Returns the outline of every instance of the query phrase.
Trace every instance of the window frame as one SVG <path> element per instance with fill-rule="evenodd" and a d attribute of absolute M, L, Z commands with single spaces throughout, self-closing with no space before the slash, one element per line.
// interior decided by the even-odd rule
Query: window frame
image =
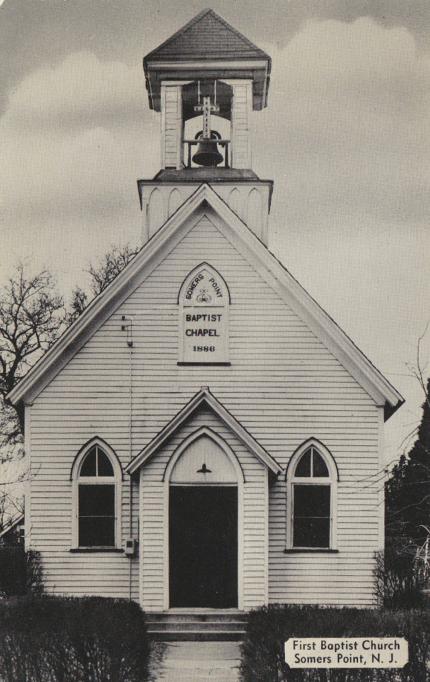
<path fill-rule="evenodd" d="M 336 463 L 328 448 L 316 439 L 312 438 L 304 442 L 295 452 L 291 458 L 287 469 L 286 478 L 287 513 L 286 534 L 286 550 L 297 552 L 318 552 L 337 551 L 337 485 L 339 477 Z M 295 486 L 308 485 L 328 486 L 330 490 L 329 542 L 327 546 L 299 546 L 294 544 L 294 494 Z M 296 476 L 295 471 L 301 458 L 312 447 L 322 458 L 328 469 L 328 476 Z"/>
<path fill-rule="evenodd" d="M 121 521 L 122 495 L 122 472 L 121 465 L 115 452 L 103 439 L 98 438 L 94 438 L 83 446 L 77 455 L 74 461 L 71 472 L 72 490 L 72 540 L 71 549 L 75 551 L 90 552 L 117 551 L 122 549 L 122 525 Z M 114 543 L 111 545 L 79 545 L 79 485 L 107 485 L 114 486 Z M 113 476 L 80 476 L 80 472 L 85 459 L 90 452 L 95 447 L 99 448 L 106 456 L 109 460 L 113 469 Z"/>

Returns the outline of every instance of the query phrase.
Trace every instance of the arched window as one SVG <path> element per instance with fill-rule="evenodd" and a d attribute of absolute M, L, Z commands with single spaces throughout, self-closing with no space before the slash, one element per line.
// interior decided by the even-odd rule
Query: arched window
<path fill-rule="evenodd" d="M 334 549 L 336 545 L 336 507 L 337 471 L 336 465 L 328 449 L 316 440 L 312 439 L 302 445 L 293 456 L 287 471 L 287 491 L 288 511 L 287 534 L 287 547 L 291 549 Z"/>
<path fill-rule="evenodd" d="M 180 336 L 179 343 L 179 364 L 229 364 L 229 307 L 230 299 L 228 287 L 220 273 L 207 263 L 202 263 L 188 274 L 182 285 L 178 295 Z"/>
<path fill-rule="evenodd" d="M 74 511 L 73 544 L 75 548 L 117 548 L 121 547 L 120 522 L 121 467 L 115 454 L 107 444 L 98 439 L 94 439 L 84 447 L 75 460 L 72 471 L 72 478 L 74 489 Z"/>

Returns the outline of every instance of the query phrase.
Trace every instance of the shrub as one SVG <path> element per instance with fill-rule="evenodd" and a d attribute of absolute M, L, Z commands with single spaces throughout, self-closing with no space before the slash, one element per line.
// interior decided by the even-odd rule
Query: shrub
<path fill-rule="evenodd" d="M 424 606 L 424 598 L 418 572 L 414 561 L 414 557 L 401 552 L 394 547 L 387 547 L 385 552 L 376 553 L 374 574 L 375 580 L 375 593 L 379 604 L 391 608 L 416 608 Z"/>
<path fill-rule="evenodd" d="M 0 666 L 2 682 L 71 682 L 143 682 L 148 679 L 149 646 L 144 613 L 136 603 L 126 601 L 94 597 L 82 598 L 58 598 L 45 596 L 20 598 L 0 603 Z"/>
<path fill-rule="evenodd" d="M 389 610 L 287 606 L 274 605 L 253 611 L 249 617 L 245 639 L 242 645 L 242 659 L 241 670 L 244 682 L 329 682 L 392 682 L 393 678 L 400 682 L 424 682 L 430 680 L 430 612 L 426 610 L 389 611 Z M 405 637 L 409 643 L 409 663 L 401 670 L 382 669 L 291 669 L 286 665 L 284 657 L 284 644 L 289 637 L 367 637 L 369 636 L 394 636 Z"/>
<path fill-rule="evenodd" d="M 0 592 L 7 596 L 23 595 L 29 592 L 40 594 L 43 590 L 43 577 L 40 556 L 38 552 L 31 550 L 27 551 L 21 546 L 13 545 L 15 546 L 8 546 L 0 547 Z"/>
<path fill-rule="evenodd" d="M 26 581 L 25 586 L 25 593 L 28 594 L 40 595 L 44 592 L 43 571 L 40 553 L 34 550 L 29 550 L 25 552 L 25 561 L 26 565 L 25 576 Z"/>

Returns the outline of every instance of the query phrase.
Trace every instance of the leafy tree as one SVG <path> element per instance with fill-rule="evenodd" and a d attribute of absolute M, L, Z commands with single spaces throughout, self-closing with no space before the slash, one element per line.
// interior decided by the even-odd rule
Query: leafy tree
<path fill-rule="evenodd" d="M 392 476 L 387 484 L 387 520 L 390 534 L 399 536 L 408 544 L 419 546 L 423 544 L 427 537 L 428 533 L 426 529 L 430 523 L 430 378 L 427 383 L 421 423 L 418 428 L 416 440 L 407 457 L 403 455 L 393 471 Z"/>
<path fill-rule="evenodd" d="M 428 545 L 430 522 L 430 379 L 426 382 L 421 382 L 426 391 L 421 422 L 417 430 L 417 437 L 407 457 L 403 454 L 397 465 L 393 468 L 390 478 L 386 484 L 386 523 L 385 566 L 384 571 L 385 585 L 393 604 L 413 605 L 420 597 L 420 585 L 427 581 L 429 574 L 428 560 L 423 559 L 423 551 Z"/>

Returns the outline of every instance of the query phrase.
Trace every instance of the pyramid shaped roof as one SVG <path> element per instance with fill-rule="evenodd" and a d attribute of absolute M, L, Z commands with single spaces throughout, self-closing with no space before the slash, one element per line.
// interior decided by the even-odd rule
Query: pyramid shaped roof
<path fill-rule="evenodd" d="M 235 29 L 211 9 L 207 9 L 201 12 L 157 48 L 148 54 L 144 60 L 159 60 L 216 59 L 269 59 L 268 55 Z"/>
<path fill-rule="evenodd" d="M 150 108 L 160 112 L 160 102 L 161 82 L 169 80 L 190 81 L 208 78 L 213 79 L 250 79 L 253 84 L 253 108 L 258 111 L 267 105 L 267 94 L 270 80 L 271 60 L 269 55 L 259 48 L 212 10 L 206 8 L 143 59 Z"/>

